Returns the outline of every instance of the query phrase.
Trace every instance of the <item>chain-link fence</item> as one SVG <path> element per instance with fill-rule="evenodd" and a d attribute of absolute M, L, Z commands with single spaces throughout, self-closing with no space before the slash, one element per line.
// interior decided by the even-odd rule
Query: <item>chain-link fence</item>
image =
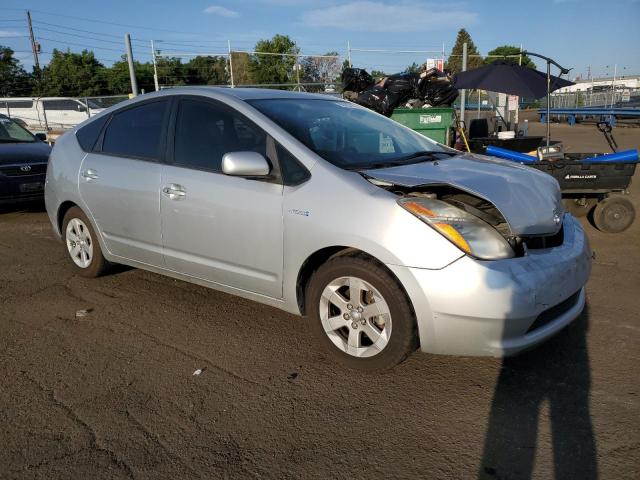
<path fill-rule="evenodd" d="M 633 91 L 629 90 L 615 90 L 611 89 L 606 91 L 596 91 L 557 93 L 551 95 L 550 104 L 550 108 L 586 108 L 590 107 L 613 108 L 625 108 L 640 107 L 640 90 Z M 546 108 L 546 99 L 542 99 L 541 105 Z"/>

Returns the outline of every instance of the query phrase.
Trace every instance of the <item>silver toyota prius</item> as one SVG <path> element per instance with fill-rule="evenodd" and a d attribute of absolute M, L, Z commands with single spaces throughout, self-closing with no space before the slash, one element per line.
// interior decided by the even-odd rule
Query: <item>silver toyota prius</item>
<path fill-rule="evenodd" d="M 415 349 L 440 354 L 500 356 L 514 354 L 544 341 L 579 316 L 585 302 L 585 287 L 591 268 L 591 250 L 580 224 L 563 210 L 558 184 L 551 176 L 515 163 L 451 150 L 367 109 L 330 96 L 255 89 L 181 88 L 144 95 L 104 111 L 62 136 L 55 144 L 48 166 L 45 194 L 49 217 L 79 275 L 100 276 L 113 263 L 126 264 L 255 300 L 306 317 L 320 344 L 345 365 L 366 370 L 381 370 L 397 364 Z"/>

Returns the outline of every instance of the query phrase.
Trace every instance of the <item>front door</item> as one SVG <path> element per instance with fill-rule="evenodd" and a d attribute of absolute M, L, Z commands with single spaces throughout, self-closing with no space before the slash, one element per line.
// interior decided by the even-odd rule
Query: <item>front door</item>
<path fill-rule="evenodd" d="M 266 155 L 267 134 L 233 109 L 220 103 L 194 97 L 185 97 L 179 103 L 175 117 L 174 140 L 169 156 L 172 164 L 163 166 L 161 203 L 163 247 L 166 268 L 198 278 L 275 298 L 282 297 L 283 236 L 282 203 L 283 187 L 280 181 L 275 181 L 227 176 L 221 172 L 222 155 L 234 151 L 254 151 Z"/>
<path fill-rule="evenodd" d="M 169 100 L 163 99 L 144 103 L 116 112 L 108 123 L 97 150 L 86 155 L 80 170 L 79 183 L 81 196 L 88 210 L 103 237 L 106 247 L 111 254 L 155 266 L 163 266 L 161 234 L 160 193 L 162 167 L 160 162 L 164 151 L 169 105 Z"/>

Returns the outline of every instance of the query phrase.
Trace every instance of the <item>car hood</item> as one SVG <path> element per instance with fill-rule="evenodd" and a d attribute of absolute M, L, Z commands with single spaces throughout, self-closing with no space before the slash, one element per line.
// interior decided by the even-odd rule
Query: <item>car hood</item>
<path fill-rule="evenodd" d="M 47 162 L 52 148 L 46 143 L 38 141 L 39 142 L 25 143 L 4 143 L 0 142 L 0 165 L 31 163 L 38 163 Z"/>
<path fill-rule="evenodd" d="M 363 174 L 374 179 L 409 188 L 430 185 L 449 185 L 482 198 L 492 203 L 501 213 L 509 225 L 512 233 L 518 236 L 552 234 L 557 232 L 562 224 L 561 220 L 564 212 L 559 185 L 552 176 L 513 162 L 478 155 L 465 154 L 436 161 L 430 161 L 388 168 L 364 170 Z"/>

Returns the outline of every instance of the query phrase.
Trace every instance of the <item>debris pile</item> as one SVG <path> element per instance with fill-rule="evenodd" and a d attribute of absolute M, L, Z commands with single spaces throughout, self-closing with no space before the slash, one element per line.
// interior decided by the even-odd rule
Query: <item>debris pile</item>
<path fill-rule="evenodd" d="M 372 76 L 363 69 L 355 68 L 347 68 L 343 71 L 342 82 L 344 98 L 371 109 L 386 116 L 391 116 L 394 109 L 402 105 L 408 108 L 419 108 L 441 106 L 450 106 L 458 96 L 458 91 L 453 87 L 450 76 L 434 68 L 429 69 L 419 73 L 408 72 L 391 75 L 382 79 L 376 83 Z"/>

